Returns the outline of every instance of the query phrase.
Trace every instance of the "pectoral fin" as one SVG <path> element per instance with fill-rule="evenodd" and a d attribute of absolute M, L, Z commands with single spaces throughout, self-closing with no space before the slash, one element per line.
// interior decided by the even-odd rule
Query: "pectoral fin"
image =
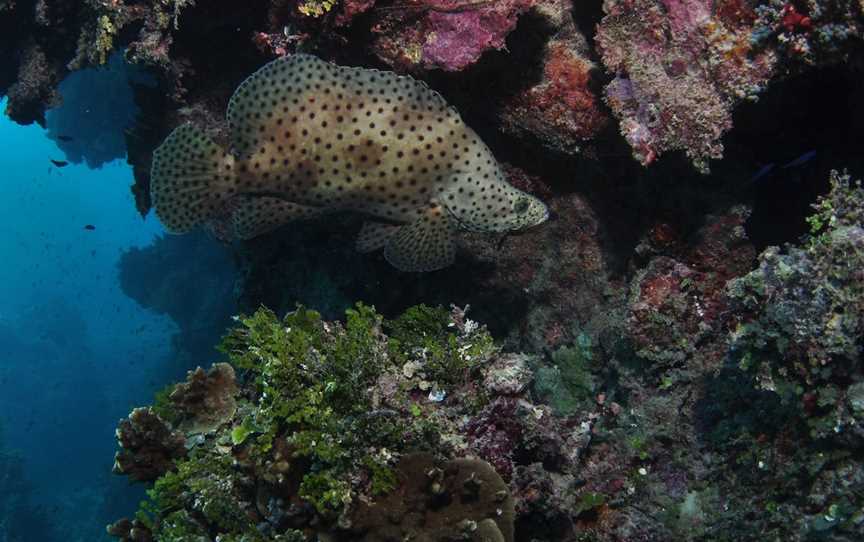
<path fill-rule="evenodd" d="M 388 262 L 395 267 L 403 271 L 421 272 L 438 270 L 452 264 L 455 257 L 455 248 L 452 236 L 450 221 L 442 207 L 436 206 L 428 209 L 422 218 L 410 224 L 399 227 L 397 231 L 390 236 L 385 246 L 384 255 Z"/>

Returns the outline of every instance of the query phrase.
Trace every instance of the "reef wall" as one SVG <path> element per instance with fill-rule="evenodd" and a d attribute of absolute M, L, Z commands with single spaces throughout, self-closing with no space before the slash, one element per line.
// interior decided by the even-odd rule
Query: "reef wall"
<path fill-rule="evenodd" d="M 410 457 L 416 464 L 446 471 L 449 460 L 471 455 L 493 467 L 513 502 L 514 539 L 563 540 L 856 540 L 862 536 L 861 405 L 862 285 L 861 190 L 853 181 L 864 174 L 859 133 L 864 121 L 862 3 L 854 1 L 638 0 L 572 3 L 567 0 L 269 1 L 251 5 L 221 0 L 145 2 L 89 0 L 78 4 L 8 0 L 0 4 L 0 93 L 9 95 L 8 115 L 20 122 L 42 122 L 45 109 L 57 102 L 57 85 L 70 71 L 105 62 L 116 49 L 154 77 L 156 87 L 134 87 L 141 120 L 126 135 L 139 212 L 149 211 L 149 169 L 152 151 L 177 124 L 191 122 L 226 140 L 225 105 L 239 82 L 273 57 L 304 51 L 338 62 L 410 73 L 445 95 L 503 163 L 509 182 L 549 203 L 551 221 L 519 236 L 461 235 L 456 265 L 431 274 L 399 274 L 378 255 L 358 255 L 352 246 L 360 221 L 348 216 L 297 224 L 225 248 L 240 269 L 237 282 L 173 307 L 162 306 L 182 281 L 171 276 L 132 295 L 186 322 L 198 322 L 228 296 L 260 326 L 280 327 L 257 310 L 262 303 L 281 316 L 301 303 L 321 313 L 299 328 L 338 363 L 341 355 L 322 346 L 347 340 L 339 317 L 358 299 L 377 308 L 352 332 L 364 337 L 365 386 L 315 364 L 312 375 L 328 374 L 337 388 L 320 390 L 316 408 L 273 411 L 265 396 L 273 376 L 264 358 L 192 373 L 184 390 L 217 391 L 221 415 L 201 427 L 192 402 L 174 388 L 152 409 L 137 410 L 122 425 L 118 471 L 154 483 L 150 514 L 112 526 L 112 533 L 130 540 L 172 540 L 190 532 L 270 539 L 304 530 L 346 536 L 377 531 L 359 521 L 357 503 L 385 502 L 395 472 L 411 476 L 416 465 L 398 462 L 416 450 L 393 450 L 393 434 L 383 430 L 372 451 L 350 446 L 313 450 L 307 439 L 358 430 L 341 424 L 370 421 L 345 406 L 339 377 L 348 379 L 352 398 L 414 438 L 418 416 L 446 425 L 430 429 L 437 442 L 410 443 L 437 459 Z M 465 378 L 438 400 L 434 380 L 419 376 L 428 360 L 382 352 L 381 326 L 417 304 L 466 306 L 509 354 L 496 353 L 463 370 Z M 141 273 L 162 248 L 126 256 L 127 273 Z M 243 334 L 228 357 L 262 346 Z M 322 358 L 291 351 L 272 354 L 314 364 Z M 300 448 L 302 481 L 285 473 Z M 489 517 L 459 509 L 479 529 Z M 479 403 L 466 402 L 467 390 L 484 389 Z M 292 373 L 278 387 L 311 377 Z M 251 438 L 268 445 L 257 456 Z M 498 540 L 508 527 L 494 521 Z M 205 264 L 188 275 L 208 276 Z"/>

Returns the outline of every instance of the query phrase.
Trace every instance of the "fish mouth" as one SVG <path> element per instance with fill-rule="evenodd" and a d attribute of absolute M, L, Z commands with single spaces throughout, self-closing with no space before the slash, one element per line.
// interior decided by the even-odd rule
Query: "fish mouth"
<path fill-rule="evenodd" d="M 551 215 L 549 208 L 547 205 L 543 204 L 543 213 L 542 218 L 534 225 L 539 225 L 546 222 L 550 219 Z"/>

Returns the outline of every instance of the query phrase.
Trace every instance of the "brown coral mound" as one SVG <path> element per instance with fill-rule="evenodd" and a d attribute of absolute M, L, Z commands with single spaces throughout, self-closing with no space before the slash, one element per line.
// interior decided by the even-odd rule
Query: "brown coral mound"
<path fill-rule="evenodd" d="M 186 455 L 185 442 L 183 435 L 173 430 L 155 414 L 151 408 L 137 408 L 125 419 L 121 421 L 116 431 L 116 436 L 121 449 L 116 453 L 113 471 L 118 474 L 126 474 L 134 481 L 153 481 L 172 469 L 175 460 Z"/>
<path fill-rule="evenodd" d="M 361 505 L 354 517 L 359 518 L 354 526 L 366 533 L 363 540 L 370 542 L 411 539 L 420 541 L 459 540 L 487 541 L 502 540 L 509 542 L 514 541 L 514 502 L 507 486 L 491 465 L 479 459 L 459 458 L 442 464 L 425 452 L 404 456 L 395 470 L 401 483 L 397 489 L 375 503 Z"/>
<path fill-rule="evenodd" d="M 189 372 L 185 383 L 178 384 L 169 396 L 178 417 L 177 428 L 187 434 L 209 433 L 233 417 L 237 407 L 235 397 L 238 392 L 233 367 L 226 363 L 217 363 L 212 366 L 210 370 L 205 372 L 201 367 Z"/>

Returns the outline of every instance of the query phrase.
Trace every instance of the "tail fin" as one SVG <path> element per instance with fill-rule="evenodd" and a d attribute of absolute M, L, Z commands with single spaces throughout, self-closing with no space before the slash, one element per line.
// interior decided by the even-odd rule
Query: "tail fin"
<path fill-rule="evenodd" d="M 160 220 L 170 232 L 179 233 L 186 232 L 218 215 L 227 200 L 234 194 L 236 181 L 233 165 L 234 159 L 199 129 L 190 124 L 184 124 L 175 129 L 154 152 L 151 173 L 151 193 L 156 213 Z"/>

